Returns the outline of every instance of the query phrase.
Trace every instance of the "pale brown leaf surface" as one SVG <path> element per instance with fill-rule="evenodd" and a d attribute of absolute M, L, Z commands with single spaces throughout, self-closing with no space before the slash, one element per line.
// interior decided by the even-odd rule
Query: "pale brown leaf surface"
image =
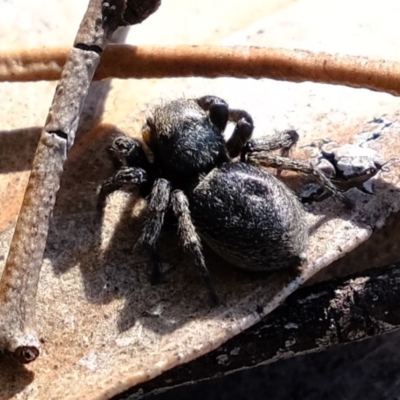
<path fill-rule="evenodd" d="M 107 398 L 178 364 L 186 362 L 214 348 L 252 324 L 275 307 L 302 282 L 367 239 L 375 226 L 382 226 L 387 216 L 400 208 L 398 164 L 393 163 L 376 177 L 376 193 L 373 197 L 353 190 L 350 197 L 358 201 L 355 210 L 349 211 L 332 198 L 309 208 L 308 219 L 313 230 L 308 253 L 309 263 L 300 278 L 294 279 L 282 274 L 257 279 L 230 268 L 210 252 L 206 254 L 215 285 L 225 304 L 216 310 L 209 310 L 205 291 L 188 257 L 182 254 L 173 237 L 167 237 L 163 250 L 164 258 L 174 267 L 168 272 L 166 284 L 150 287 L 148 259 L 139 251 L 132 251 L 143 219 L 144 202 L 120 193 L 110 196 L 103 223 L 95 213 L 96 191 L 102 180 L 111 174 L 112 168 L 104 149 L 118 130 L 137 137 L 149 106 L 160 99 L 215 94 L 228 100 L 231 106 L 245 108 L 254 116 L 257 135 L 267 134 L 275 129 L 296 128 L 301 136 L 295 155 L 306 157 L 312 153 L 309 144 L 319 139 L 332 139 L 340 144 L 361 142 L 377 151 L 383 162 L 398 156 L 399 100 L 389 95 L 326 85 L 228 79 L 119 80 L 94 84 L 85 109 L 81 131 L 69 155 L 51 226 L 38 293 L 38 316 L 39 334 L 43 340 L 41 356 L 23 372 L 16 370 L 9 359 L 0 362 L 0 385 L 3 389 L 0 397 L 22 399 L 46 398 L 81 399 Z M 295 47 L 319 51 L 338 52 L 399 59 L 393 38 L 398 36 L 398 23 L 390 18 L 398 6 L 389 0 L 385 1 L 387 19 L 379 18 L 373 2 L 350 1 L 347 14 L 333 1 L 320 2 L 303 0 L 270 16 L 223 43 L 232 44 Z M 3 205 L 0 213 L 1 253 L 5 259 L 13 224 L 19 208 L 39 130 L 45 119 L 55 83 L 1 84 L 0 89 L 4 103 L 0 111 L 2 121 L 0 171 L 0 194 Z M 44 21 L 50 21 L 52 45 L 59 34 L 59 45 L 72 41 L 85 7 L 64 10 L 62 15 L 47 13 L 46 7 L 40 8 L 40 18 L 21 17 L 30 28 L 35 20 L 38 32 L 35 43 L 31 29 L 10 30 L 10 41 L 22 41 L 27 34 L 31 46 L 46 43 L 49 30 Z M 171 44 L 185 42 L 183 25 L 189 25 L 189 17 L 204 30 L 215 28 L 201 22 L 202 10 L 184 15 L 185 24 L 176 28 L 180 35 L 171 39 Z M 160 20 L 150 19 L 146 29 L 157 43 L 161 43 Z M 127 42 L 138 44 L 140 37 L 140 27 L 135 27 L 128 36 Z M 161 7 L 157 18 L 173 12 L 172 3 Z M 369 121 L 383 116 L 392 123 L 387 127 Z M 242 12 L 233 6 L 222 21 L 229 27 L 229 16 Z M 288 184 L 298 187 L 303 180 L 289 175 Z M 377 140 L 367 140 L 374 133 L 381 133 Z M 367 41 L 373 44 L 360 50 L 360 44 Z M 252 22 L 264 16 L 257 10 Z M 340 15 L 342 28 L 336 29 Z M 168 35 L 176 27 L 168 25 Z M 383 35 L 378 41 L 376 31 Z"/>

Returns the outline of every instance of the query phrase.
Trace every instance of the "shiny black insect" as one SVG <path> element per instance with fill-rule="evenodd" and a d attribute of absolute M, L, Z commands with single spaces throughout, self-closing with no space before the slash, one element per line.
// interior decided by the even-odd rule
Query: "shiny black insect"
<path fill-rule="evenodd" d="M 117 170 L 115 174 L 103 183 L 99 196 L 99 205 L 101 209 L 108 194 L 119 189 L 137 189 L 140 195 L 149 199 L 147 220 L 139 240 L 147 249 L 153 261 L 152 282 L 156 283 L 161 280 L 162 264 L 157 252 L 157 244 L 167 211 L 171 210 L 176 218 L 180 237 L 184 247 L 191 252 L 196 266 L 205 283 L 213 304 L 219 303 L 203 257 L 201 240 L 205 242 L 223 258 L 238 267 L 256 271 L 264 271 L 299 267 L 305 260 L 308 232 L 303 207 L 294 193 L 270 173 L 250 164 L 253 156 L 256 164 L 258 154 L 281 148 L 283 156 L 298 139 L 296 131 L 286 131 L 255 141 L 250 141 L 253 130 L 253 121 L 250 115 L 242 110 L 230 109 L 224 100 L 213 96 L 207 96 L 196 99 L 180 99 L 160 105 L 154 109 L 142 131 L 144 141 L 154 154 L 154 162 L 149 161 L 139 141 L 128 137 L 118 137 L 110 148 Z M 270 162 L 284 168 L 298 169 L 292 159 L 273 156 Z M 232 136 L 226 141 L 222 135 L 229 120 L 236 123 Z M 312 170 L 330 190 L 336 191 L 327 179 Z"/>

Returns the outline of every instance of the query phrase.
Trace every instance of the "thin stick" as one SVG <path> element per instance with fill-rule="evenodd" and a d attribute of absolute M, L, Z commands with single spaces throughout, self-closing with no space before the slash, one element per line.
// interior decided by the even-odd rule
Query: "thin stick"
<path fill-rule="evenodd" d="M 197 76 L 212 78 L 226 76 L 242 78 L 268 78 L 298 82 L 308 81 L 333 84 L 339 84 L 357 88 L 365 88 L 400 95 L 400 63 L 395 61 L 377 60 L 361 57 L 309 52 L 311 51 L 252 47 L 183 46 L 171 47 L 137 47 L 125 45 L 110 45 L 105 51 L 94 79 L 126 78 L 151 78 Z M 67 54 L 66 48 L 23 50 L 0 54 L 0 81 L 26 81 L 58 79 Z"/>
<path fill-rule="evenodd" d="M 30 177 L 5 266 L 0 282 L 0 350 L 10 352 L 22 363 L 32 362 L 39 354 L 39 343 L 35 326 L 35 299 L 50 220 L 68 150 L 73 144 L 82 107 L 95 71 L 100 60 L 100 56 L 112 34 L 118 26 L 140 22 L 158 8 L 161 0 L 128 0 L 126 4 L 120 0 L 90 0 L 87 11 L 77 34 L 73 48 L 70 52 L 62 72 L 60 81 L 57 87 L 44 129 L 41 134 Z"/>

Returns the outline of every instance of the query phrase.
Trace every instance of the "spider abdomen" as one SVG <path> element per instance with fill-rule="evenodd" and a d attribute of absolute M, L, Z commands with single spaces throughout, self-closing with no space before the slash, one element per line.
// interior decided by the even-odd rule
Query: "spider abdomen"
<path fill-rule="evenodd" d="M 201 237 L 216 253 L 229 262 L 238 267 L 251 270 L 262 271 L 299 267 L 304 261 L 308 235 L 304 209 L 293 192 L 272 175 L 248 164 L 237 162 L 235 163 L 225 163 L 211 171 L 196 187 L 190 194 L 189 201 L 191 214 L 195 225 Z"/>

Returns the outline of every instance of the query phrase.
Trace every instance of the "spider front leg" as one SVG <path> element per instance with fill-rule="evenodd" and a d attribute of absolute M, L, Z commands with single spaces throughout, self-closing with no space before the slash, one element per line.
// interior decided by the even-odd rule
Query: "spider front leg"
<path fill-rule="evenodd" d="M 253 120 L 249 113 L 243 110 L 237 109 L 230 109 L 227 103 L 221 98 L 214 96 L 206 96 L 196 99 L 201 108 L 209 112 L 211 122 L 223 132 L 225 130 L 228 120 L 236 124 L 233 132 L 226 144 L 230 158 L 234 158 L 240 155 L 243 148 L 250 139 L 252 135 L 254 128 Z"/>
<path fill-rule="evenodd" d="M 136 167 L 124 167 L 119 170 L 111 177 L 105 181 L 102 185 L 98 195 L 97 207 L 99 211 L 103 210 L 108 195 L 117 190 L 123 190 L 130 191 L 138 190 L 141 197 L 146 197 L 149 191 L 150 180 L 148 173 L 143 169 Z"/>
<path fill-rule="evenodd" d="M 190 213 L 188 200 L 185 194 L 180 190 L 175 190 L 171 196 L 171 203 L 174 214 L 178 221 L 178 231 L 182 242 L 185 249 L 190 251 L 194 258 L 195 265 L 204 281 L 209 294 L 209 296 L 212 306 L 215 306 L 219 304 L 219 299 L 212 284 L 208 269 L 207 269 L 202 251 L 202 247 L 201 242 L 191 218 Z"/>
<path fill-rule="evenodd" d="M 231 136 L 228 140 L 227 145 L 228 152 L 231 158 L 234 158 L 240 155 L 244 146 L 246 145 L 251 138 L 254 128 L 252 117 L 246 111 L 237 109 L 229 110 L 229 120 L 236 123 L 234 130 Z"/>
<path fill-rule="evenodd" d="M 103 183 L 99 192 L 97 206 L 100 211 L 103 210 L 106 199 L 108 195 L 117 190 L 122 190 L 131 191 L 138 190 L 141 197 L 146 197 L 150 192 L 152 179 L 151 174 L 151 166 L 144 151 L 141 143 L 136 139 L 127 136 L 123 136 L 115 139 L 113 143 L 107 150 L 112 160 L 117 172 Z"/>
<path fill-rule="evenodd" d="M 108 147 L 107 151 L 109 155 L 113 162 L 115 169 L 118 169 L 122 167 L 139 167 L 147 171 L 150 166 L 150 164 L 144 151 L 141 142 L 138 140 L 127 136 L 123 136 L 115 139 L 112 145 Z"/>
<path fill-rule="evenodd" d="M 169 206 L 170 201 L 171 185 L 166 179 L 157 179 L 154 183 L 150 196 L 150 199 L 147 212 L 147 219 L 141 236 L 139 242 L 147 249 L 152 261 L 152 268 L 151 283 L 156 284 L 162 281 L 162 262 L 156 250 L 157 242 L 159 238 L 164 221 L 165 215 Z"/>

